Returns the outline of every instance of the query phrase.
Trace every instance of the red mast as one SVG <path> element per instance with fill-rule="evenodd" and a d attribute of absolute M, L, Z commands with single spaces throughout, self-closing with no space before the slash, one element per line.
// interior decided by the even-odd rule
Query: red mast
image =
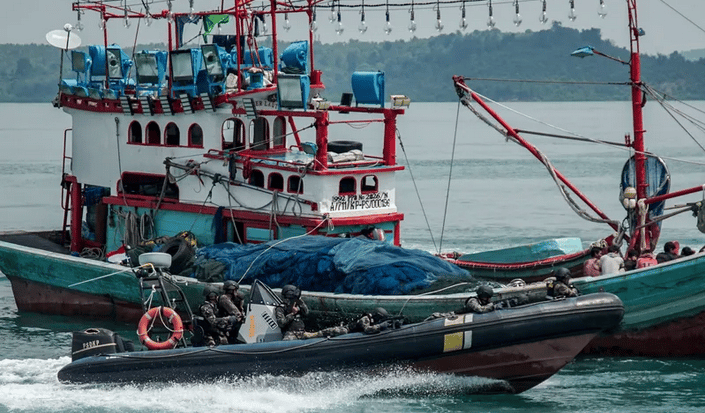
<path fill-rule="evenodd" d="M 644 132 L 642 107 L 643 105 L 640 74 L 640 61 L 639 38 L 642 33 L 637 23 L 636 0 L 627 0 L 628 6 L 631 56 L 630 63 L 630 77 L 632 92 L 632 106 L 634 139 L 632 145 L 635 152 L 635 174 L 637 197 L 637 223 L 641 228 L 638 233 L 632 234 L 635 240 L 633 245 L 642 251 L 650 246 L 649 233 L 644 225 L 648 217 L 648 209 L 639 207 L 640 202 L 647 199 L 647 187 L 645 166 L 646 158 L 644 151 Z M 635 241 L 639 241 L 638 246 Z"/>

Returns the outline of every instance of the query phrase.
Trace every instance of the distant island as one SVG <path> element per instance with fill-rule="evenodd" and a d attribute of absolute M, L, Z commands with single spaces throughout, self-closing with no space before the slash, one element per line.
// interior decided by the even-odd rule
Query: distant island
<path fill-rule="evenodd" d="M 485 95 L 499 101 L 600 101 L 629 99 L 628 80 L 628 66 L 598 56 L 582 59 L 569 56 L 573 50 L 589 45 L 603 53 L 624 60 L 629 60 L 629 51 L 602 39 L 600 29 L 579 30 L 567 28 L 556 22 L 549 30 L 536 32 L 506 33 L 494 29 L 464 33 L 457 32 L 424 39 L 378 43 L 355 41 L 332 44 L 315 44 L 316 69 L 323 71 L 324 97 L 336 103 L 344 92 L 350 91 L 350 77 L 354 71 L 385 71 L 386 94 L 404 94 L 418 102 L 454 101 L 456 97 L 451 78 L 455 74 L 474 79 L 467 83 Z M 0 102 L 49 102 L 56 96 L 59 77 L 60 51 L 48 45 L 22 45 L 0 44 L 0 57 L 5 63 L 0 70 Z M 642 80 L 670 98 L 682 100 L 705 100 L 705 52 L 696 59 L 693 55 L 672 54 L 642 57 Z M 74 75 L 65 59 L 63 78 L 70 78 Z M 138 50 L 156 48 L 157 45 L 137 45 Z"/>

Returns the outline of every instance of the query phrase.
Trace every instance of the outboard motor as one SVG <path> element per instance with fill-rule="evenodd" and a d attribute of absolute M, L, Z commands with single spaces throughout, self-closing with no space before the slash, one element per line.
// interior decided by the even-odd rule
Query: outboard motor
<path fill-rule="evenodd" d="M 132 341 L 124 339 L 117 334 L 109 330 L 101 328 L 89 328 L 85 330 L 73 332 L 72 343 L 72 361 L 91 356 L 119 353 L 129 351 L 134 351 L 134 345 Z"/>
<path fill-rule="evenodd" d="M 249 304 L 247 306 L 246 316 L 245 321 L 240 328 L 238 334 L 238 341 L 249 344 L 250 343 L 276 341 L 281 340 L 283 336 L 281 330 L 277 324 L 274 313 L 276 306 L 282 304 L 281 298 L 267 286 L 258 280 L 255 280 L 252 285 Z"/>

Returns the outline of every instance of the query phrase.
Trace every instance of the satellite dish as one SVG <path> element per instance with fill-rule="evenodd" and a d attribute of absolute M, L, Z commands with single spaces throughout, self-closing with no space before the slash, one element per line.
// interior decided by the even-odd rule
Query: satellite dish
<path fill-rule="evenodd" d="M 81 41 L 80 37 L 76 34 L 71 32 L 72 27 L 68 25 L 63 29 L 55 30 L 51 31 L 46 34 L 46 39 L 48 43 L 55 47 L 66 50 L 75 49 L 81 45 Z"/>

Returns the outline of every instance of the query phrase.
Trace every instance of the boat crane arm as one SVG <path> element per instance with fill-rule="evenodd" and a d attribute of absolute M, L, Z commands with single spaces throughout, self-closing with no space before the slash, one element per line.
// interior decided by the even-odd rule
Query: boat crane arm
<path fill-rule="evenodd" d="M 454 76 L 453 79 L 459 95 L 468 96 L 476 102 L 505 129 L 507 134 L 514 138 L 520 145 L 524 147 L 538 159 L 543 164 L 553 172 L 558 179 L 562 182 L 589 207 L 600 217 L 606 221 L 614 230 L 619 231 L 619 224 L 608 217 L 560 172 L 551 165 L 548 165 L 546 161 L 537 148 L 521 137 L 514 128 L 513 128 L 481 99 L 479 96 L 466 85 L 462 76 Z"/>

